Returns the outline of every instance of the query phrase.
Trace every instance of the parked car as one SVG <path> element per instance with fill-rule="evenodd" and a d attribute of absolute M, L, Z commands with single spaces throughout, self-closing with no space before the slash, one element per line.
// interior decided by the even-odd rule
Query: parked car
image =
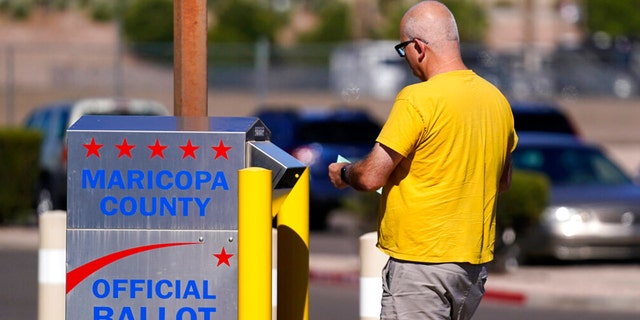
<path fill-rule="evenodd" d="M 601 148 L 570 135 L 547 133 L 520 133 L 518 145 L 513 154 L 513 164 L 515 169 L 530 170 L 543 173 L 548 177 L 551 185 L 549 204 L 543 214 L 541 221 L 521 238 L 519 244 L 524 257 L 549 257 L 562 260 L 621 259 L 640 258 L 640 186 L 633 183 L 620 167 L 608 158 Z"/>
<path fill-rule="evenodd" d="M 369 95 L 377 98 L 386 99 L 393 98 L 405 84 L 417 81 L 412 75 L 408 80 L 410 74 L 407 70 L 406 62 L 398 56 L 393 47 L 398 42 L 389 40 L 381 40 L 377 41 L 365 41 L 340 45 L 330 55 L 330 85 L 334 91 L 348 97 L 357 97 L 361 95 Z"/>
<path fill-rule="evenodd" d="M 625 67 L 617 64 L 606 61 L 602 61 L 595 53 L 585 49 L 567 49 L 561 48 L 551 53 L 548 59 L 548 69 L 553 72 L 556 91 L 558 94 L 571 96 L 576 95 L 586 95 L 591 96 L 595 95 L 614 96 L 620 98 L 630 98 L 638 94 L 638 81 L 632 71 Z"/>
<path fill-rule="evenodd" d="M 50 210 L 66 210 L 67 181 L 66 174 L 67 151 L 66 144 L 66 130 L 83 115 L 169 115 L 167 108 L 158 102 L 149 100 L 139 99 L 99 98 L 90 98 L 73 101 L 62 101 L 41 106 L 35 109 L 27 118 L 25 122 L 25 127 L 42 132 L 43 136 L 39 164 L 40 172 L 36 195 L 37 195 L 36 204 L 37 212 L 41 213 Z"/>
<path fill-rule="evenodd" d="M 272 133 L 271 141 L 309 167 L 310 177 L 310 228 L 315 229 L 321 229 L 325 227 L 328 212 L 340 205 L 341 198 L 351 191 L 349 189 L 341 190 L 336 189 L 331 183 L 327 173 L 327 168 L 330 163 L 336 162 L 338 154 L 352 161 L 362 158 L 371 150 L 381 128 L 379 123 L 362 109 L 347 108 L 338 106 L 330 109 L 283 107 L 266 107 L 258 111 L 255 115 L 262 120 Z"/>
<path fill-rule="evenodd" d="M 578 136 L 580 135 L 578 128 L 568 114 L 557 105 L 549 102 L 521 101 L 511 103 L 512 112 L 514 117 L 514 124 L 517 133 L 524 132 L 546 132 L 563 133 Z"/>
<path fill-rule="evenodd" d="M 394 40 L 378 40 L 374 41 L 364 41 L 340 45 L 331 53 L 329 73 L 331 86 L 334 91 L 351 99 L 360 95 L 367 95 L 382 99 L 393 99 L 403 87 L 420 81 L 412 72 L 404 58 L 400 58 L 393 48 L 398 42 Z M 463 44 L 461 51 L 462 58 L 466 66 L 492 83 L 502 90 L 506 89 L 509 84 L 507 70 L 504 59 L 483 46 L 479 45 Z"/>

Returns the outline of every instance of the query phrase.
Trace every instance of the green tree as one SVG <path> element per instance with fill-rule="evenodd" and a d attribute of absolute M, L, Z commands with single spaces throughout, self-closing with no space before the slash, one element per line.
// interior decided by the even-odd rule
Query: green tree
<path fill-rule="evenodd" d="M 308 33 L 301 35 L 300 40 L 303 42 L 337 42 L 351 40 L 352 38 L 352 19 L 349 5 L 344 2 L 336 1 L 327 1 L 318 4 L 315 9 L 316 10 L 317 20 L 319 23 L 317 28 Z"/>
<path fill-rule="evenodd" d="M 131 42 L 173 42 L 173 0 L 134 0 L 127 7 L 123 19 L 123 32 L 127 40 Z"/>
<path fill-rule="evenodd" d="M 94 21 L 109 21 L 113 20 L 117 3 L 116 2 L 117 0 L 96 0 L 91 2 L 90 9 L 90 15 Z"/>
<path fill-rule="evenodd" d="M 404 14 L 414 3 L 408 3 L 404 1 L 399 4 L 392 1 L 381 1 L 380 8 L 384 15 L 384 21 L 379 28 L 373 30 L 372 38 L 381 39 L 398 39 L 400 34 L 400 22 Z"/>
<path fill-rule="evenodd" d="M 486 12 L 483 7 L 478 4 L 477 1 L 469 0 L 441 0 L 451 11 L 455 17 L 457 22 L 461 41 L 466 42 L 480 43 L 484 41 L 484 38 L 488 28 L 488 20 Z M 376 37 L 395 39 L 399 37 L 399 27 L 400 21 L 406 10 L 419 1 L 403 1 L 399 6 L 397 2 L 382 0 L 380 4 L 381 11 L 385 14 L 386 23 L 383 24 L 380 29 L 375 31 Z"/>
<path fill-rule="evenodd" d="M 235 1 L 228 1 L 221 5 L 217 5 L 214 12 L 215 16 L 216 25 L 209 30 L 208 37 L 211 42 L 254 42 L 262 38 L 266 38 L 271 42 L 273 42 L 277 33 L 287 22 L 288 18 L 287 14 L 277 13 L 267 6 L 261 5 L 255 1 L 245 0 L 239 0 Z"/>
<path fill-rule="evenodd" d="M 483 42 L 488 28 L 488 21 L 486 12 L 476 1 L 468 0 L 444 0 L 443 3 L 448 6 L 455 17 L 458 26 L 461 42 L 466 42 L 479 43 Z"/>
<path fill-rule="evenodd" d="M 586 28 L 588 33 L 593 33 L 599 31 L 603 31 L 612 36 L 621 36 L 640 37 L 640 1 L 626 1 L 620 0 L 616 1 L 604 0 L 584 0 L 583 2 L 586 15 Z"/>

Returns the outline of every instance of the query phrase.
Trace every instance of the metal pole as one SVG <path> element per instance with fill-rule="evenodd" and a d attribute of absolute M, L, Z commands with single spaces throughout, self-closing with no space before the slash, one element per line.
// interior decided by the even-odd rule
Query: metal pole
<path fill-rule="evenodd" d="M 122 17 L 124 9 L 123 6 L 123 0 L 117 0 L 116 5 L 116 22 L 115 20 L 116 27 L 116 52 L 114 64 L 114 89 L 116 97 L 124 97 L 124 86 L 123 63 L 123 33 L 122 29 L 123 19 Z"/>
<path fill-rule="evenodd" d="M 256 84 L 258 105 L 263 105 L 266 101 L 268 89 L 269 58 L 270 45 L 268 40 L 266 38 L 262 38 L 256 42 L 255 67 L 255 78 Z"/>
<path fill-rule="evenodd" d="M 39 218 L 39 235 L 40 239 L 38 257 L 38 320 L 65 320 L 65 314 L 66 292 L 65 293 L 66 273 L 66 212 L 62 211 L 50 211 L 42 214 Z"/>
<path fill-rule="evenodd" d="M 278 274 L 287 276 L 277 276 L 277 282 L 278 293 L 277 298 L 277 320 L 308 320 L 309 296 L 309 171 L 307 167 L 280 208 L 277 221 L 278 233 Z"/>
<path fill-rule="evenodd" d="M 6 73 L 7 71 L 6 78 L 6 123 L 11 126 L 14 122 L 14 101 L 15 87 L 14 56 L 15 54 L 13 45 L 9 45 L 6 49 Z"/>
<path fill-rule="evenodd" d="M 525 71 L 532 72 L 537 69 L 536 64 L 537 47 L 536 42 L 536 8 L 533 0 L 525 0 L 524 3 L 523 16 L 523 34 L 524 56 L 524 63 Z"/>
<path fill-rule="evenodd" d="M 175 0 L 174 5 L 174 114 L 178 116 L 207 116 L 207 0 Z"/>
<path fill-rule="evenodd" d="M 239 170 L 238 175 L 238 305 L 238 320 L 248 320 L 271 319 L 272 309 L 271 289 L 272 271 L 271 263 L 272 259 L 271 197 L 272 183 L 272 174 L 271 170 L 253 167 Z"/>

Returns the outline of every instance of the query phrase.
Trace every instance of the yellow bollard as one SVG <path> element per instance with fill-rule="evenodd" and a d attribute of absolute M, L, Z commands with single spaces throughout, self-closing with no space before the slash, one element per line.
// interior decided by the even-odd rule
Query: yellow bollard
<path fill-rule="evenodd" d="M 66 294 L 65 290 L 66 272 L 66 228 L 67 224 L 66 219 L 66 212 L 62 211 L 48 211 L 39 216 L 39 234 L 40 240 L 38 256 L 38 319 L 59 320 L 65 319 L 65 310 Z"/>
<path fill-rule="evenodd" d="M 277 282 L 278 293 L 277 298 L 277 320 L 308 320 L 309 294 L 309 171 L 307 167 L 280 208 L 277 219 L 278 229 L 278 274 L 287 276 L 277 276 Z"/>
<path fill-rule="evenodd" d="M 276 228 L 272 228 L 272 234 L 271 238 L 272 244 L 272 259 L 271 261 L 272 273 L 271 277 L 272 285 L 271 297 L 272 301 L 272 319 L 277 319 L 277 299 L 278 295 L 277 282 L 277 261 L 278 257 L 277 246 L 277 237 L 278 237 Z"/>
<path fill-rule="evenodd" d="M 271 206 L 272 186 L 272 171 L 261 168 L 248 168 L 239 170 L 238 177 L 238 320 L 247 320 L 271 319 L 272 311 L 272 269 L 271 265 L 272 255 L 272 226 Z"/>

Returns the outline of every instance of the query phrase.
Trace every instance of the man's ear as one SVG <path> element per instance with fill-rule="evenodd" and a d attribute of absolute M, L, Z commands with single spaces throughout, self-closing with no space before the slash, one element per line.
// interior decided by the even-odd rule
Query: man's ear
<path fill-rule="evenodd" d="M 426 52 L 425 48 L 422 47 L 423 45 L 421 41 L 414 41 L 415 50 L 419 53 L 418 60 L 421 61 L 426 58 Z"/>

